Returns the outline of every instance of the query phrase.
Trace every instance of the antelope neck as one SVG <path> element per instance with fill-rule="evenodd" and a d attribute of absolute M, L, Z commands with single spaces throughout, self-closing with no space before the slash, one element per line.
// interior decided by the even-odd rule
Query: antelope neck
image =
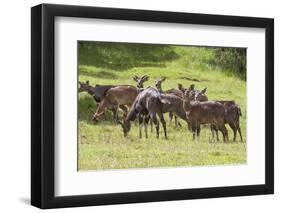
<path fill-rule="evenodd" d="M 184 106 L 188 107 L 189 109 L 191 106 L 191 101 L 188 101 L 184 99 L 183 102 Z"/>

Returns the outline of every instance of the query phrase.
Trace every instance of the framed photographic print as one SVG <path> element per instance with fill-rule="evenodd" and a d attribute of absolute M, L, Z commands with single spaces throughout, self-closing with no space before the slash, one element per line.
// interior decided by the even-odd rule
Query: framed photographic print
<path fill-rule="evenodd" d="M 137 10 L 42 4 L 31 8 L 31 37 L 32 41 L 31 86 L 32 105 L 31 176 L 31 204 L 41 208 L 51 208 L 130 203 L 267 194 L 273 193 L 274 185 L 274 20 L 269 18 L 261 18 Z"/>

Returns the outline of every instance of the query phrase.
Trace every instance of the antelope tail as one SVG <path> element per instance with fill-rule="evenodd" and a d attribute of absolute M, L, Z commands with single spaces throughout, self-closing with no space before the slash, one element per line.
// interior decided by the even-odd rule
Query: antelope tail
<path fill-rule="evenodd" d="M 238 108 L 238 115 L 241 116 L 242 116 L 241 108 L 239 106 Z"/>

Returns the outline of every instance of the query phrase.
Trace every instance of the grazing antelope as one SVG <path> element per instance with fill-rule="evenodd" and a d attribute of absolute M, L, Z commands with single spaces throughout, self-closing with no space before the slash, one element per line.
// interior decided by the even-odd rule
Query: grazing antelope
<path fill-rule="evenodd" d="M 133 86 L 117 86 L 108 90 L 104 98 L 100 103 L 94 115 L 93 116 L 92 120 L 97 121 L 102 114 L 104 113 L 105 109 L 109 108 L 113 108 L 118 109 L 118 107 L 123 105 L 126 106 L 130 107 L 133 103 L 137 95 L 137 88 Z M 118 121 L 118 116 L 116 112 L 115 120 Z M 125 116 L 128 110 L 126 107 L 125 114 Z"/>
<path fill-rule="evenodd" d="M 133 80 L 137 82 L 137 88 L 140 89 L 144 88 L 144 82 L 149 80 L 149 76 L 145 75 L 141 77 L 139 77 L 135 75 L 133 78 Z"/>
<path fill-rule="evenodd" d="M 155 126 L 156 130 L 156 137 L 159 138 L 159 122 L 157 118 L 157 114 L 159 118 L 164 130 L 165 139 L 167 139 L 166 127 L 166 123 L 162 112 L 163 104 L 167 104 L 168 102 L 167 100 L 161 97 L 161 95 L 158 90 L 152 87 L 148 87 L 138 94 L 123 123 L 119 121 L 123 129 L 123 132 L 125 137 L 127 136 L 129 131 L 130 131 L 131 126 L 130 122 L 135 120 L 138 119 L 139 121 L 139 136 L 141 139 L 142 135 L 142 127 L 144 123 L 146 139 L 148 137 L 147 130 L 147 124 L 149 120 L 150 119 L 151 119 Z"/>
<path fill-rule="evenodd" d="M 172 89 L 165 91 L 162 90 L 162 84 L 166 79 L 166 77 L 162 77 L 162 78 L 155 80 L 155 85 L 157 89 L 158 89 L 160 93 L 167 94 L 171 94 L 175 95 L 179 97 L 183 97 L 183 94 L 181 90 L 177 89 Z M 171 112 L 169 112 L 169 125 L 171 125 L 172 119 L 174 117 L 175 117 L 175 124 L 176 128 L 179 126 L 180 126 L 180 124 L 177 120 L 177 116 L 174 116 L 173 113 Z"/>
<path fill-rule="evenodd" d="M 199 139 L 200 133 L 200 125 L 203 124 L 211 124 L 213 125 L 222 132 L 224 142 L 228 141 L 228 134 L 227 130 L 225 126 L 225 109 L 223 105 L 221 103 L 213 101 L 206 101 L 204 102 L 194 101 L 196 92 L 193 90 L 186 90 L 184 96 L 183 107 L 186 112 L 186 116 L 191 127 L 193 134 L 193 140 L 195 140 L 195 134 Z"/>
<path fill-rule="evenodd" d="M 108 90 L 117 86 L 113 85 L 96 85 L 95 87 L 91 86 L 88 80 L 84 83 L 79 81 L 79 87 L 78 92 L 86 92 L 93 97 L 97 104 L 97 108 L 98 107 L 100 103 L 104 98 Z M 113 112 L 113 117 L 115 118 L 117 115 L 118 108 L 114 107 L 111 107 L 111 111 Z M 124 112 L 128 110 L 127 109 L 124 105 L 120 105 L 120 107 Z M 117 121 L 115 120 L 114 120 L 115 122 Z"/>

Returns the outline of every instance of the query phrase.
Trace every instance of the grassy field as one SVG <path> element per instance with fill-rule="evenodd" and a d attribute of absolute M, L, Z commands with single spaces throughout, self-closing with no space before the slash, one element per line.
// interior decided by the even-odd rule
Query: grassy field
<path fill-rule="evenodd" d="M 115 169 L 156 167 L 217 165 L 234 164 L 246 164 L 246 143 L 234 142 L 223 143 L 221 133 L 220 136 L 221 142 L 211 142 L 211 133 L 209 127 L 203 127 L 199 143 L 192 141 L 192 133 L 188 131 L 185 122 L 180 120 L 183 127 L 176 129 L 174 123 L 169 127 L 168 123 L 168 117 L 166 113 L 168 140 L 164 139 L 163 132 L 160 125 L 160 139 L 156 139 L 155 130 L 149 133 L 149 138 L 138 139 L 138 128 L 134 123 L 128 137 L 124 138 L 121 126 L 113 124 L 112 113 L 107 111 L 102 121 L 95 125 L 91 120 L 92 112 L 96 110 L 96 105 L 92 97 L 86 93 L 80 93 L 78 103 L 79 132 L 78 151 L 78 165 L 80 170 Z M 212 63 L 215 54 L 212 48 L 173 46 L 146 48 L 140 48 L 133 51 L 131 47 L 121 46 L 116 48 L 113 43 L 112 46 L 87 47 L 83 46 L 79 48 L 79 81 L 89 80 L 91 85 L 100 84 L 127 84 L 136 85 L 131 76 L 145 74 L 150 76 L 149 82 L 145 82 L 145 86 L 154 86 L 155 79 L 166 76 L 167 78 L 163 85 L 164 90 L 177 87 L 178 82 L 187 87 L 192 83 L 199 89 L 208 88 L 207 93 L 209 100 L 235 100 L 242 110 L 242 116 L 240 122 L 244 141 L 246 141 L 246 81 L 226 69 Z M 227 126 L 231 141 L 233 136 L 231 129 Z"/>

